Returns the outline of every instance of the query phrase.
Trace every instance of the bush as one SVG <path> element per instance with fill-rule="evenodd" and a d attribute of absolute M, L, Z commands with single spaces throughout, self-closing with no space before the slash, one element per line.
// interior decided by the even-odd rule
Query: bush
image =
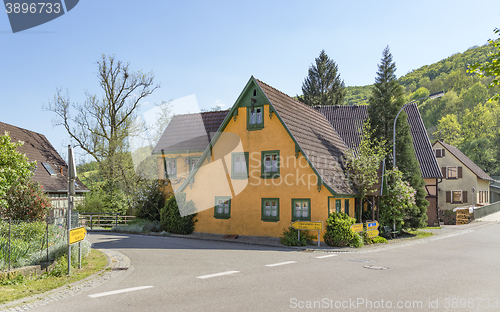
<path fill-rule="evenodd" d="M 164 193 L 161 190 L 161 186 L 160 181 L 154 180 L 141 189 L 136 196 L 135 202 L 136 202 L 137 217 L 143 219 L 154 221 L 160 221 L 160 213 L 161 209 L 165 206 L 166 202 Z"/>
<path fill-rule="evenodd" d="M 24 183 L 14 185 L 9 188 L 4 198 L 6 205 L 4 206 L 0 206 L 0 216 L 14 220 L 31 221 L 35 221 L 42 220 L 51 205 L 50 200 L 44 192 L 41 185 L 37 182 L 29 180 Z"/>
<path fill-rule="evenodd" d="M 358 233 L 354 233 L 353 238 L 350 244 L 351 246 L 356 248 L 360 248 L 364 246 L 363 242 L 363 238 Z"/>
<path fill-rule="evenodd" d="M 160 222 L 164 230 L 171 233 L 180 234 L 191 234 L 194 230 L 194 226 L 197 221 L 195 218 L 196 214 L 196 208 L 192 200 L 186 202 L 185 197 L 181 195 L 176 196 L 171 196 L 170 198 L 160 212 Z M 181 210 L 187 215 L 183 217 L 179 214 Z"/>
<path fill-rule="evenodd" d="M 324 235 L 324 240 L 327 245 L 335 247 L 344 247 L 349 246 L 355 237 L 353 231 L 349 228 L 355 223 L 355 219 L 350 217 L 346 214 L 341 212 L 334 212 L 329 215 L 327 222 L 326 232 Z"/>
<path fill-rule="evenodd" d="M 374 238 L 373 237 L 372 242 L 376 244 L 379 243 L 387 243 L 387 240 L 383 237 L 378 236 Z"/>
<path fill-rule="evenodd" d="M 317 237 L 313 235 L 310 235 L 303 231 L 300 236 L 300 240 L 299 242 L 298 235 L 298 230 L 297 230 L 290 226 L 288 229 L 283 228 L 283 233 L 281 237 L 280 235 L 280 240 L 281 244 L 288 246 L 305 246 L 313 240 L 317 239 Z"/>

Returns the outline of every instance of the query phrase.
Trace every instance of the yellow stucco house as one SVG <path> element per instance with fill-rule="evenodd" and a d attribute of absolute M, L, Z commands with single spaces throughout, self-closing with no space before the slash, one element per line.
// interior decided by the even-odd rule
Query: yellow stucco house
<path fill-rule="evenodd" d="M 229 111 L 212 112 L 174 116 L 153 152 L 159 156 L 160 178 L 170 178 L 175 194 L 185 194 L 187 200 L 194 200 L 198 213 L 194 231 L 205 233 L 277 237 L 295 220 L 322 221 L 324 230 L 329 212 L 342 211 L 354 217 L 356 191 L 346 178 L 340 159 L 348 148 L 323 114 L 256 79 L 251 77 L 233 106 Z"/>
<path fill-rule="evenodd" d="M 439 186 L 438 202 L 440 210 L 452 210 L 456 207 L 485 205 L 489 203 L 490 189 L 490 181 L 494 180 L 459 150 L 455 147 L 441 141 L 437 141 L 432 145 L 439 165 L 442 171 L 443 179 Z"/>

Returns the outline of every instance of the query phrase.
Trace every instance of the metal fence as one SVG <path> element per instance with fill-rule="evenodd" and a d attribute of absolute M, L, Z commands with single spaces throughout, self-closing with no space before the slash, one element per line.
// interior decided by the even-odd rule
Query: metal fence
<path fill-rule="evenodd" d="M 16 268 L 52 261 L 66 251 L 68 245 L 67 230 L 67 219 L 50 217 L 42 221 L 31 222 L 6 219 L 0 219 L 0 271 L 9 271 Z M 78 227 L 78 215 L 76 212 L 72 218 L 72 227 Z"/>
<path fill-rule="evenodd" d="M 99 228 L 109 228 L 120 225 L 127 224 L 135 218 L 135 216 L 123 216 L 119 213 L 79 213 L 79 226 L 83 226 L 90 229 Z"/>
<path fill-rule="evenodd" d="M 487 215 L 500 211 L 500 202 L 496 202 L 491 204 L 480 207 L 475 207 L 474 210 L 474 219 L 480 218 Z"/>

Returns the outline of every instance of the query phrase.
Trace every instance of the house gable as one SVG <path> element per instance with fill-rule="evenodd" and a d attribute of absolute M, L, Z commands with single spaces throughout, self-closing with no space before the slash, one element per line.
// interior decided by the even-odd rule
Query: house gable
<path fill-rule="evenodd" d="M 443 210 L 452 209 L 463 206 L 467 206 L 479 204 L 484 204 L 489 202 L 489 198 L 490 188 L 489 183 L 491 178 L 468 158 L 456 148 L 443 142 L 438 141 L 433 144 L 434 151 L 438 150 L 440 156 L 437 160 L 442 171 L 443 177 L 439 187 L 439 207 Z"/>
<path fill-rule="evenodd" d="M 193 180 L 200 167 L 212 153 L 212 149 L 231 121 L 237 121 L 245 110 L 247 130 L 253 130 L 248 128 L 249 120 L 248 113 L 252 110 L 262 107 L 264 111 L 260 112 L 271 119 L 275 116 L 280 122 L 295 145 L 295 154 L 297 158 L 299 154 L 304 156 L 305 160 L 317 176 L 317 186 L 319 190 L 323 185 L 334 195 L 346 195 L 350 197 L 357 192 L 346 179 L 341 164 L 341 158 L 347 148 L 342 140 L 323 115 L 313 109 L 258 80 L 252 76 L 233 106 L 194 169 L 184 184 L 178 190 L 183 191 Z M 262 123 L 265 129 L 266 118 L 263 118 Z"/>

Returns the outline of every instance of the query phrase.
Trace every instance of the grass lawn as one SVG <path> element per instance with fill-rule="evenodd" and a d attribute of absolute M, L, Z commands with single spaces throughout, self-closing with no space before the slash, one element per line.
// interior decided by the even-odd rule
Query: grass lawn
<path fill-rule="evenodd" d="M 412 235 L 416 236 L 416 238 L 422 238 L 429 237 L 435 235 L 431 232 L 429 232 L 418 230 L 407 230 L 407 234 L 408 233 Z"/>
<path fill-rule="evenodd" d="M 10 301 L 42 293 L 85 278 L 105 268 L 107 264 L 107 259 L 106 255 L 99 251 L 92 249 L 90 255 L 86 258 L 82 260 L 82 269 L 72 268 L 72 273 L 69 277 L 65 275 L 58 277 L 45 275 L 33 277 L 26 277 L 18 276 L 17 278 L 9 280 L 0 280 L 0 304 Z"/>

